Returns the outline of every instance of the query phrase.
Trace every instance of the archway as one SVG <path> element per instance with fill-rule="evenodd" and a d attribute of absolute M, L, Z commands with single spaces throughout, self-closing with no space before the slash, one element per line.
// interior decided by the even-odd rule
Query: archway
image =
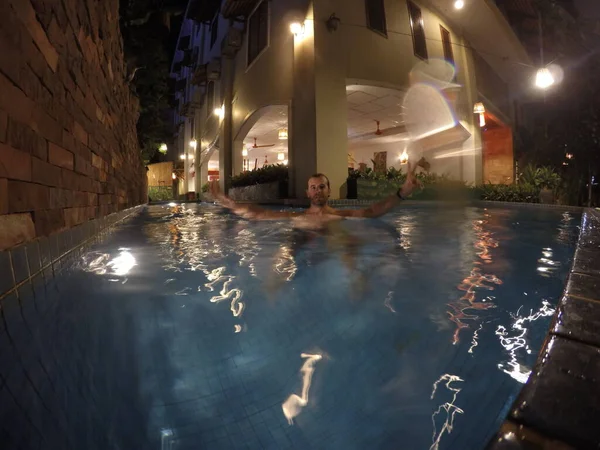
<path fill-rule="evenodd" d="M 270 105 L 258 109 L 248 117 L 240 128 L 234 141 L 234 147 L 233 163 L 234 175 L 246 170 L 253 170 L 272 164 L 287 164 L 288 156 L 288 105 Z"/>

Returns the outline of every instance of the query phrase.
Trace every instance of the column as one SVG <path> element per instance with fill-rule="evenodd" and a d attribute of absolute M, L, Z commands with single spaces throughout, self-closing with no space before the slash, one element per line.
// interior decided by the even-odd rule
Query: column
<path fill-rule="evenodd" d="M 308 178 L 317 171 L 326 174 L 330 180 L 332 199 L 345 198 L 345 184 L 347 176 L 347 109 L 345 67 L 337 56 L 336 48 L 339 44 L 340 34 L 327 32 L 324 21 L 314 22 L 313 17 L 313 5 L 311 4 L 307 16 L 304 35 L 294 37 L 294 89 L 289 118 L 289 130 L 290 197 L 304 198 Z M 325 12 L 316 10 L 314 16 L 319 17 L 326 17 Z"/>
<path fill-rule="evenodd" d="M 220 131 L 219 148 L 219 160 L 220 186 L 223 192 L 228 192 L 230 185 L 230 178 L 232 174 L 233 164 L 233 117 L 232 113 L 233 103 L 233 85 L 234 69 L 233 60 L 222 56 L 221 65 L 221 87 L 224 110 L 224 115 Z"/>

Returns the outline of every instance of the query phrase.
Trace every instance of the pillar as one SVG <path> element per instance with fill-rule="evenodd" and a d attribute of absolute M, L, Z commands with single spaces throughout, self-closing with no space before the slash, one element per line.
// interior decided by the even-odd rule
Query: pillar
<path fill-rule="evenodd" d="M 219 157 L 220 187 L 223 192 L 228 192 L 230 185 L 230 179 L 233 173 L 233 116 L 232 112 L 233 108 L 233 89 L 234 67 L 233 60 L 227 57 L 222 57 L 221 64 L 221 88 L 224 110 L 224 115 L 220 130 L 219 148 Z"/>
<path fill-rule="evenodd" d="M 463 150 L 465 150 L 465 155 L 461 157 L 462 171 L 462 180 L 471 183 L 478 185 L 483 182 L 483 167 L 481 130 L 478 122 L 478 118 L 473 112 L 473 108 L 478 99 L 477 82 L 475 72 L 474 62 L 471 54 L 472 50 L 467 46 L 467 42 L 463 38 L 462 65 L 462 73 L 459 74 L 461 83 L 464 86 L 465 92 L 464 118 L 460 117 L 464 122 L 465 128 L 471 133 L 471 137 L 463 143 Z"/>
<path fill-rule="evenodd" d="M 336 49 L 340 44 L 341 34 L 328 32 L 323 21 L 313 20 L 313 4 L 310 4 L 305 24 L 305 32 L 303 36 L 294 38 L 294 77 L 293 100 L 290 107 L 289 124 L 289 142 L 290 186 L 291 195 L 297 198 L 304 198 L 308 178 L 314 173 L 319 172 L 326 174 L 330 180 L 333 199 L 345 197 L 345 183 L 347 176 L 347 109 L 345 67 Z M 326 12 L 316 10 L 314 16 L 321 17 Z"/>

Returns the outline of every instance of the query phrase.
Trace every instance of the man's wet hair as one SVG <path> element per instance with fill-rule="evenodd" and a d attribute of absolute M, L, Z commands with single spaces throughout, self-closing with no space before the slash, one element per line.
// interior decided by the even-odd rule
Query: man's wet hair
<path fill-rule="evenodd" d="M 326 179 L 327 183 L 327 187 L 330 188 L 330 182 L 328 178 L 325 174 L 321 173 L 318 173 L 311 175 L 309 179 L 316 178 L 320 178 L 322 177 Z"/>

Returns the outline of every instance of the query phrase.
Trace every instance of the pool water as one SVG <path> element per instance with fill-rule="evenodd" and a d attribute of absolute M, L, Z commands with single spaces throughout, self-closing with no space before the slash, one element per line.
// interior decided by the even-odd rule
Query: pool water
<path fill-rule="evenodd" d="M 151 206 L 83 254 L 77 265 L 63 273 L 55 286 L 60 294 L 54 311 L 61 338 L 52 345 L 56 358 L 69 368 L 69 385 L 62 405 L 70 410 L 65 417 L 67 441 L 72 448 L 253 449 L 482 449 L 499 426 L 533 366 L 564 284 L 578 235 L 580 215 L 541 209 L 485 209 L 472 207 L 408 206 L 378 220 L 348 220 L 320 233 L 295 230 L 290 222 L 247 222 L 210 205 Z"/>

